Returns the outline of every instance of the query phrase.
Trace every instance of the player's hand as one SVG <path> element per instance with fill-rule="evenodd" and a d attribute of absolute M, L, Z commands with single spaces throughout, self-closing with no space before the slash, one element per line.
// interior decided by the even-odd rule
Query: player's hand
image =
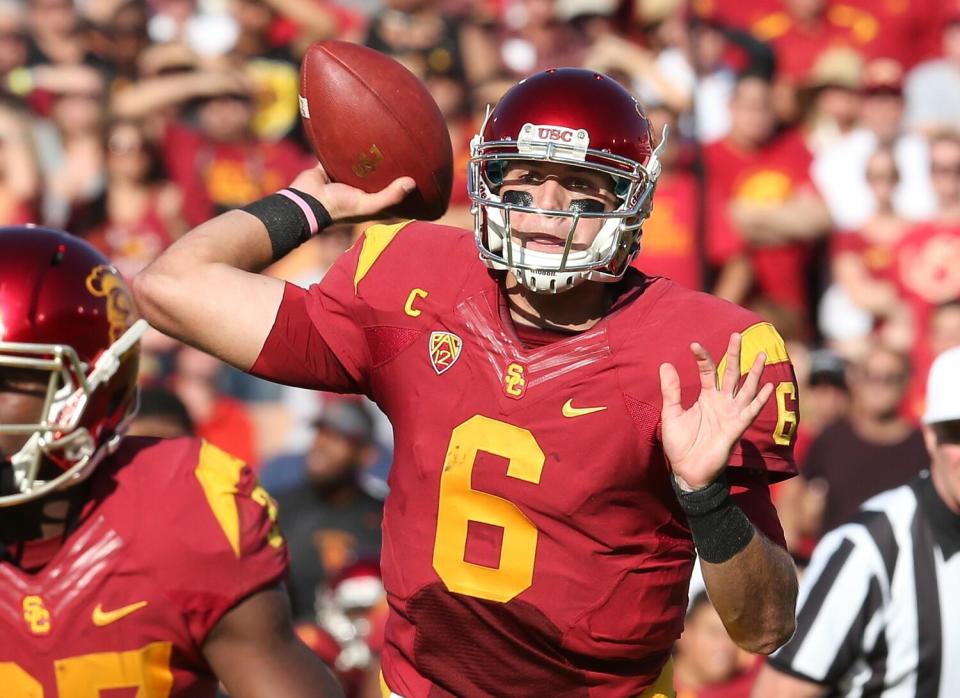
<path fill-rule="evenodd" d="M 348 222 L 374 219 L 385 216 L 385 210 L 399 203 L 417 187 L 411 177 L 399 177 L 379 192 L 369 193 L 342 183 L 332 182 L 320 164 L 302 172 L 294 179 L 290 186 L 313 196 L 319 200 L 327 210 L 334 222 Z"/>
<path fill-rule="evenodd" d="M 726 363 L 721 388 L 718 387 L 717 367 L 709 353 L 699 343 L 692 343 L 690 347 L 698 365 L 701 389 L 697 402 L 687 410 L 682 408 L 680 381 L 676 368 L 670 363 L 660 365 L 660 380 L 663 404 L 662 413 L 662 440 L 665 453 L 680 487 L 689 490 L 705 487 L 718 477 L 727 465 L 731 449 L 757 416 L 773 391 L 773 385 L 769 383 L 759 387 L 766 355 L 759 353 L 739 390 L 741 336 L 735 332 L 730 338 L 726 354 Z"/>

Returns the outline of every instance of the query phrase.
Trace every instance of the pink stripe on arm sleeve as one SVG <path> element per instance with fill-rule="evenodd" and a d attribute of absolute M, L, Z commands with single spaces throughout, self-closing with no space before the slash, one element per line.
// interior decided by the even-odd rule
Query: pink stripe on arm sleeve
<path fill-rule="evenodd" d="M 319 229 L 319 225 L 316 217 L 313 211 L 305 200 L 294 192 L 288 189 L 282 189 L 277 192 L 297 204 L 306 217 L 310 228 L 311 235 L 315 235 Z"/>

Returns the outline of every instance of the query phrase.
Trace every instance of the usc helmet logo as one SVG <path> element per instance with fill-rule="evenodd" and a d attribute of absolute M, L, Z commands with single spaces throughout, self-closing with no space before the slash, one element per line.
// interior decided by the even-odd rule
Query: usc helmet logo
<path fill-rule="evenodd" d="M 106 265 L 97 265 L 86 278 L 86 288 L 94 297 L 102 297 L 106 299 L 106 308 L 107 320 L 110 326 L 109 337 L 111 342 L 117 341 L 132 324 L 136 317 L 135 304 L 126 286 L 114 268 Z"/>

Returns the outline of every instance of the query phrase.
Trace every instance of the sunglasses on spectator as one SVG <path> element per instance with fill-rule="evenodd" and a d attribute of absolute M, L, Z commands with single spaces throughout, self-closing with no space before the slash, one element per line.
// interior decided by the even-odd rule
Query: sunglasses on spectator
<path fill-rule="evenodd" d="M 942 445 L 946 444 L 955 445 L 960 445 L 960 420 L 952 420 L 950 421 L 938 422 L 931 425 L 936 436 L 938 444 Z"/>

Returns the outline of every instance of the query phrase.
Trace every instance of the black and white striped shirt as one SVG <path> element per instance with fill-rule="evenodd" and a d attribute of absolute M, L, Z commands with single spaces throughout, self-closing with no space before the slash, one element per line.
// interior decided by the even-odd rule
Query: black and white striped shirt
<path fill-rule="evenodd" d="M 777 670 L 831 687 L 829 695 L 869 698 L 957 698 L 960 694 L 960 516 L 950 511 L 937 494 L 927 472 L 909 484 L 885 492 L 867 501 L 852 521 L 828 533 L 818 545 L 801 584 L 798 606 L 798 625 L 795 637 L 768 660 Z"/>

